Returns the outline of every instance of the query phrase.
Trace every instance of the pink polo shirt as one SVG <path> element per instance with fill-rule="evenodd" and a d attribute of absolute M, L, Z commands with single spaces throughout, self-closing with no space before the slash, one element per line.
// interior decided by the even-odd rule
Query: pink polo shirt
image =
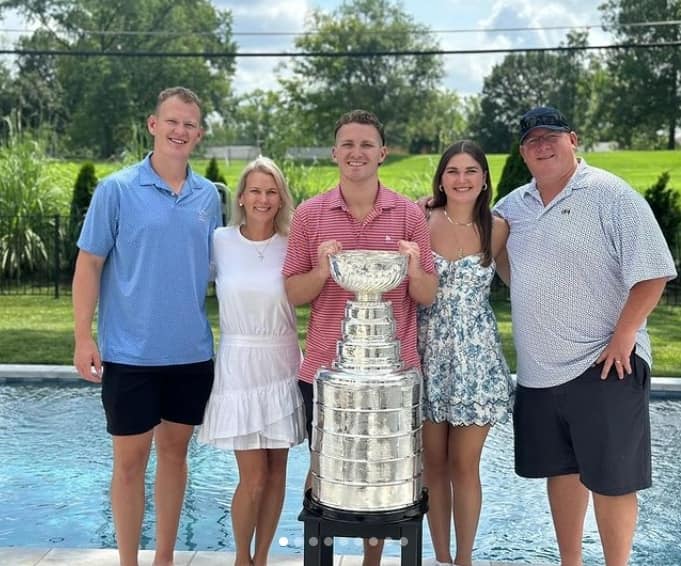
<path fill-rule="evenodd" d="M 396 251 L 399 239 L 416 242 L 420 249 L 421 266 L 428 273 L 434 273 L 429 231 L 423 213 L 414 203 L 379 184 L 379 188 L 374 207 L 364 220 L 358 222 L 349 212 L 339 186 L 306 201 L 297 208 L 293 217 L 283 272 L 284 278 L 308 272 L 318 265 L 317 250 L 322 242 L 333 239 L 340 241 L 344 250 L 366 249 Z M 323 366 L 330 367 L 336 353 L 336 343 L 341 337 L 341 327 L 346 301 L 355 295 L 338 286 L 330 276 L 320 293 L 312 302 L 307 335 L 306 352 L 299 374 L 301 381 L 312 382 L 318 369 Z M 383 295 L 384 300 L 391 300 L 397 328 L 397 337 L 401 343 L 401 356 L 407 367 L 420 367 L 420 362 L 416 347 L 417 331 L 416 304 L 408 294 L 408 286 L 406 280 L 395 289 Z"/>

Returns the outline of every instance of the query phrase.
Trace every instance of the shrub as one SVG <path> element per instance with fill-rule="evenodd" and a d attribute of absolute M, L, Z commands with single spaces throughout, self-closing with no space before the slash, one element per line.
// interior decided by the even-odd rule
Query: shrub
<path fill-rule="evenodd" d="M 75 181 L 71 203 L 69 219 L 69 236 L 66 242 L 67 247 L 66 252 L 69 263 L 73 269 L 77 250 L 76 243 L 81 230 L 85 214 L 89 206 L 93 193 L 98 181 L 95 172 L 95 168 L 94 164 L 90 162 L 86 162 L 81 167 Z"/>
<path fill-rule="evenodd" d="M 518 142 L 514 142 L 504 165 L 499 182 L 497 186 L 495 201 L 496 202 L 516 188 L 525 184 L 531 180 L 532 176 L 520 154 Z"/>
<path fill-rule="evenodd" d="M 667 170 L 661 174 L 656 183 L 655 183 L 645 191 L 644 196 L 651 208 L 674 255 L 677 266 L 681 260 L 681 197 L 679 193 L 672 188 L 667 186 L 671 176 Z"/>
<path fill-rule="evenodd" d="M 205 173 L 205 177 L 209 180 L 215 182 L 219 182 L 227 186 L 225 178 L 220 171 L 219 166 L 215 157 L 212 157 L 209 162 Z"/>
<path fill-rule="evenodd" d="M 44 139 L 26 134 L 22 134 L 15 129 L 9 120 L 5 120 L 10 129 L 7 138 L 0 148 L 0 273 L 2 277 L 20 283 L 24 277 L 44 267 L 54 234 L 46 222 L 49 217 L 60 212 L 60 198 L 61 190 L 48 173 Z"/>

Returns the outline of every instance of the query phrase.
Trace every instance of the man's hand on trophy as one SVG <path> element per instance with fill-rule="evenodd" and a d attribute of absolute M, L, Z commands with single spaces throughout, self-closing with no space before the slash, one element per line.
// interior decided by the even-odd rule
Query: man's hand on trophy
<path fill-rule="evenodd" d="M 329 256 L 338 253 L 342 251 L 342 243 L 336 240 L 328 240 L 320 243 L 318 250 L 318 262 L 320 274 L 324 276 L 325 278 L 330 276 L 330 271 Z"/>
<path fill-rule="evenodd" d="M 420 251 L 419 247 L 415 242 L 403 240 L 399 240 L 398 245 L 398 251 L 402 254 L 408 256 L 408 264 L 407 275 L 410 276 L 418 270 L 420 270 Z"/>

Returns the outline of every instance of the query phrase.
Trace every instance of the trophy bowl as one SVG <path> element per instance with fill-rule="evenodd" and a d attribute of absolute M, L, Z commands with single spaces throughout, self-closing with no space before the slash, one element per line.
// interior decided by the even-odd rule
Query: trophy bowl
<path fill-rule="evenodd" d="M 368 301 L 375 302 L 380 301 L 381 294 L 397 287 L 407 275 L 408 257 L 395 251 L 365 250 L 353 250 L 342 252 L 329 256 L 331 274 L 336 283 L 347 290 L 355 293 L 357 301 Z"/>

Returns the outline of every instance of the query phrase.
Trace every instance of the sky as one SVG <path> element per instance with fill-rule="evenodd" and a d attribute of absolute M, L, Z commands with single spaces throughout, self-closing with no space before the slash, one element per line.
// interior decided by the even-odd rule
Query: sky
<path fill-rule="evenodd" d="M 402 0 L 402 7 L 418 23 L 435 30 L 469 29 L 473 30 L 526 27 L 569 26 L 596 26 L 590 31 L 589 40 L 592 45 L 608 43 L 608 36 L 597 27 L 602 21 L 597 7 L 602 1 L 574 0 Z M 341 4 L 341 0 L 284 0 L 276 2 L 269 0 L 212 0 L 216 7 L 233 11 L 233 32 L 299 32 L 303 30 L 306 16 L 315 8 L 331 12 Z M 506 32 L 444 33 L 436 35 L 443 49 L 483 49 L 556 46 L 566 37 L 567 29 L 538 31 Z M 484 78 L 505 55 L 448 55 L 444 57 L 445 71 L 444 86 L 466 96 L 480 92 Z M 270 58 L 242 58 L 237 60 L 237 70 L 234 82 L 235 92 L 246 92 L 258 87 L 265 89 L 277 87 L 274 71 L 278 61 Z M 235 36 L 241 51 L 293 51 L 293 37 Z"/>
<path fill-rule="evenodd" d="M 601 20 L 598 8 L 600 0 L 403 0 L 401 6 L 418 23 L 435 30 L 484 30 L 522 27 L 595 26 L 590 30 L 589 41 L 593 45 L 608 43 L 608 36 L 597 27 Z M 210 0 L 218 9 L 231 10 L 233 17 L 233 33 L 262 32 L 294 33 L 303 31 L 306 18 L 314 8 L 331 12 L 341 4 L 340 0 Z M 547 29 L 539 31 L 479 31 L 463 33 L 440 33 L 436 35 L 442 49 L 482 49 L 556 46 L 565 38 L 568 29 Z M 485 76 L 490 72 L 493 65 L 503 60 L 504 54 L 479 55 L 444 55 L 445 75 L 442 85 L 463 95 L 479 94 Z M 256 88 L 273 89 L 277 87 L 275 69 L 282 60 L 278 58 L 249 58 L 238 58 L 233 85 L 235 93 L 249 92 Z M 293 36 L 246 36 L 235 35 L 238 49 L 245 52 L 277 52 L 294 50 Z M 24 29 L 28 27 L 14 14 L 6 14 L 0 25 L 1 29 Z M 4 33 L 1 43 L 6 45 L 15 35 Z"/>

